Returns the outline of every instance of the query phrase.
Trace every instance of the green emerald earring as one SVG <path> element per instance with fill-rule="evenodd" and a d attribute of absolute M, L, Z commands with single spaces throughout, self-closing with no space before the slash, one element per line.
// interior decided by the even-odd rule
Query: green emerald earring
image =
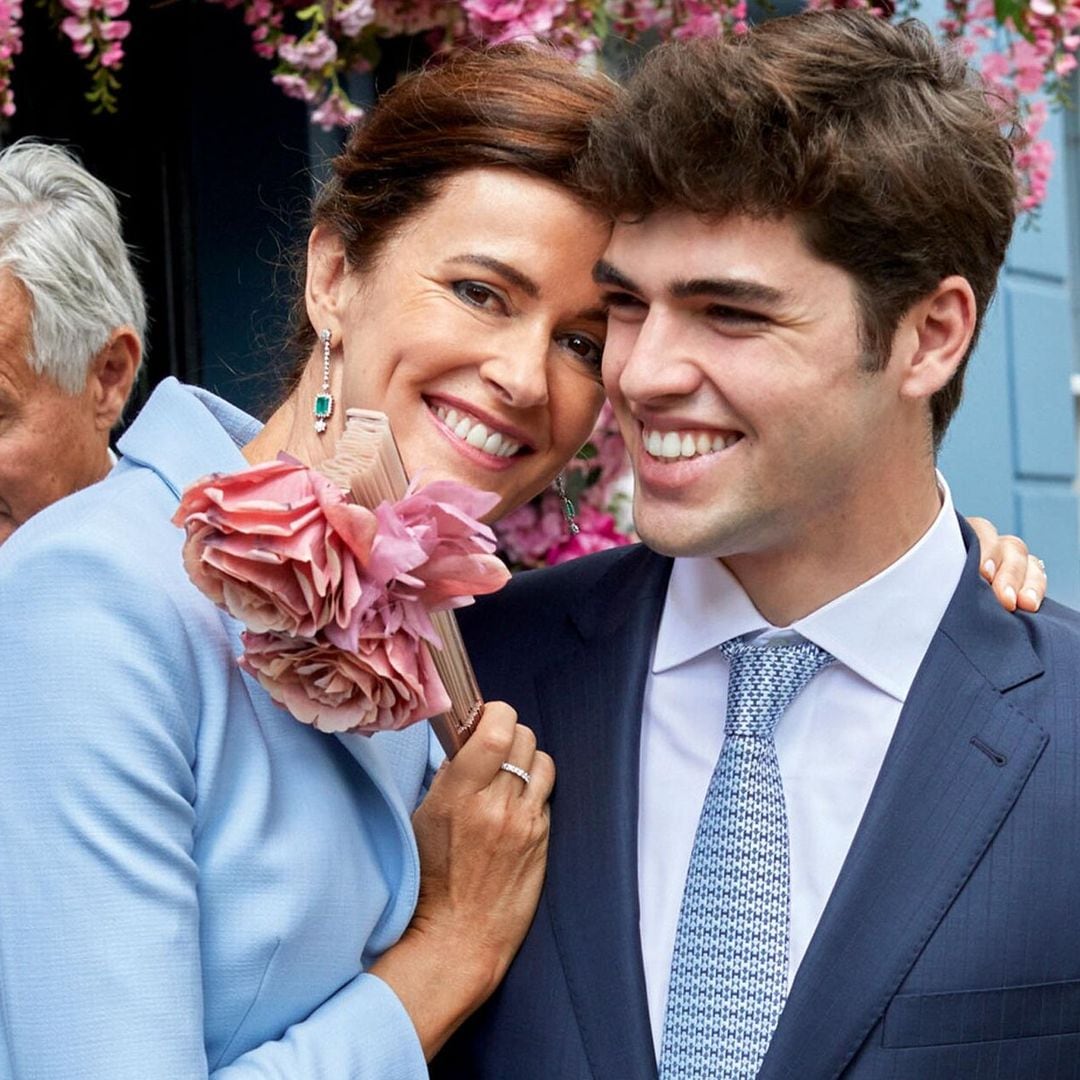
<path fill-rule="evenodd" d="M 330 391 L 330 366 L 332 333 L 330 329 L 323 329 L 319 335 L 323 349 L 323 373 L 321 390 L 315 397 L 313 409 L 314 423 L 314 429 L 319 435 L 326 431 L 327 421 L 333 413 L 334 399 Z"/>

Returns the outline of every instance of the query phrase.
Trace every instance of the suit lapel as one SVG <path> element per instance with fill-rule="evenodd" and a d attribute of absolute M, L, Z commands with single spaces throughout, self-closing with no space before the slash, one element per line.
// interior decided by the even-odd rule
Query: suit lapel
<path fill-rule="evenodd" d="M 578 631 L 567 636 L 567 652 L 536 678 L 541 743 L 562 766 L 552 803 L 552 837 L 546 896 L 558 948 L 593 1076 L 598 1080 L 656 1080 L 656 1066 L 651 1037 L 640 945 L 637 862 L 638 772 L 641 712 L 644 689 L 671 563 L 641 548 L 599 581 L 574 618 Z"/>
<path fill-rule="evenodd" d="M 974 553 L 910 692 L 864 817 L 796 979 L 758 1080 L 837 1077 L 882 1015 L 888 1003 L 1007 816 L 1046 743 L 1046 733 L 1010 705 L 1003 694 L 1043 671 L 1019 620 L 999 609 L 990 591 L 978 579 Z"/>

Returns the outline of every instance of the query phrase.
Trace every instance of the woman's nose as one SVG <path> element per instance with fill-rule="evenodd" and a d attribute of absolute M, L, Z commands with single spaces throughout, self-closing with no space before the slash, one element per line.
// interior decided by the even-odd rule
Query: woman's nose
<path fill-rule="evenodd" d="M 540 333 L 508 335 L 480 366 L 481 377 L 495 388 L 496 392 L 505 403 L 522 409 L 544 405 L 548 400 L 548 367 L 550 336 L 545 332 L 541 340 Z"/>

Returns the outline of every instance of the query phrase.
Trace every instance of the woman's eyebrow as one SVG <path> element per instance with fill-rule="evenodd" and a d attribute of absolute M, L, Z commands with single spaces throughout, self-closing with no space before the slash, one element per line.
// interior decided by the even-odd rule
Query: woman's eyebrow
<path fill-rule="evenodd" d="M 531 298 L 537 298 L 540 293 L 539 286 L 524 273 L 498 259 L 487 255 L 466 253 L 450 257 L 446 262 L 452 264 L 464 264 L 478 266 L 496 272 L 513 285 L 520 289 Z"/>

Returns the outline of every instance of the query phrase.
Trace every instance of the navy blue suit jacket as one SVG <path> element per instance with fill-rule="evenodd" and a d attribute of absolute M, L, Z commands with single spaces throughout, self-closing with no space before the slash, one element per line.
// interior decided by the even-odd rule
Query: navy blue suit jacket
<path fill-rule="evenodd" d="M 975 549 L 912 688 L 863 819 L 795 982 L 760 1073 L 760 1080 L 1055 1080 L 1080 1075 L 1080 615 L 1048 601 L 1036 617 L 1004 613 L 978 575 Z M 461 618 L 485 695 L 512 702 L 557 763 L 548 879 L 534 924 L 506 980 L 487 1005 L 462 1028 L 431 1069 L 437 1080 L 655 1080 L 657 1074 L 647 1010 L 640 946 L 637 876 L 638 757 L 642 698 L 671 563 L 644 548 L 634 546 L 522 577 Z"/>

